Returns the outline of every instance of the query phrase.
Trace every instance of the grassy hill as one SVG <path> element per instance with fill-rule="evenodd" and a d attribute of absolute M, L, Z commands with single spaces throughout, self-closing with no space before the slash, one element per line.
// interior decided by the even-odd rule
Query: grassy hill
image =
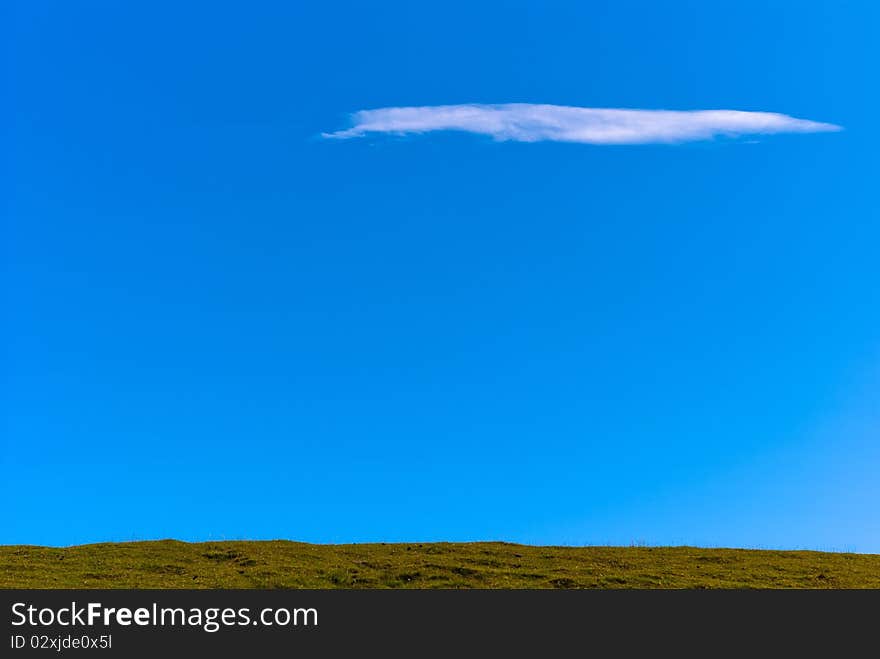
<path fill-rule="evenodd" d="M 548 547 L 493 543 L 460 543 L 315 545 L 284 541 L 240 541 L 195 543 L 167 540 L 54 548 L 31 546 L 0 546 L 0 588 L 747 588 L 880 588 L 880 555 L 674 547 Z"/>

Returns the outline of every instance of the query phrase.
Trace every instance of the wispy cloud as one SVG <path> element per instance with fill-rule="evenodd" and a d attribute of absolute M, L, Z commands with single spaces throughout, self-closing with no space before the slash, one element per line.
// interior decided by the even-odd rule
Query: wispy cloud
<path fill-rule="evenodd" d="M 359 111 L 352 114 L 352 127 L 323 135 L 328 138 L 341 139 L 360 137 L 370 133 L 408 134 L 435 131 L 463 131 L 487 135 L 501 141 L 508 140 L 526 142 L 548 141 L 602 144 L 676 143 L 711 139 L 718 136 L 731 137 L 780 133 L 813 133 L 842 130 L 839 126 L 774 113 L 727 110 L 699 110 L 685 111 L 594 108 L 517 103 L 492 105 L 474 104 L 412 107 L 393 107 Z"/>

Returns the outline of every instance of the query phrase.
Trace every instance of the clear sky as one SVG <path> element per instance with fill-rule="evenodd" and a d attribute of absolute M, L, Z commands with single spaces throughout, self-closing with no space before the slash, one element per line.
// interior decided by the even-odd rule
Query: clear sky
<path fill-rule="evenodd" d="M 2 317 L 0 543 L 64 544 L 141 539 L 286 538 L 313 542 L 488 539 L 558 544 L 686 544 L 880 551 L 880 204 L 878 200 L 878 2 L 580 2 L 306 3 L 54 2 L 19 0 L 3 8 Z M 514 103 L 603 108 L 771 112 L 842 127 L 843 131 L 745 135 L 626 144 L 511 139 L 508 130 L 358 132 L 359 110 L 394 108 L 433 106 Z"/>

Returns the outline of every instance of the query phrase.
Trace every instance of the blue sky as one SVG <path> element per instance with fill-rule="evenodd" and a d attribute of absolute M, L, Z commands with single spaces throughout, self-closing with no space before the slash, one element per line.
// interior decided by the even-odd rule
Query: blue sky
<path fill-rule="evenodd" d="M 880 285 L 877 172 L 876 3 L 763 2 L 379 3 L 75 3 L 21 1 L 4 8 L 3 180 L 3 345 L 0 543 L 64 544 L 131 539 L 287 538 L 314 542 L 493 539 L 551 544 L 687 544 L 880 551 Z M 615 145 L 505 139 L 462 131 L 373 132 L 343 140 L 321 136 L 356 126 L 356 111 L 386 108 L 525 103 L 580 107 L 770 112 L 844 127 L 838 132 L 730 136 L 663 143 Z"/>

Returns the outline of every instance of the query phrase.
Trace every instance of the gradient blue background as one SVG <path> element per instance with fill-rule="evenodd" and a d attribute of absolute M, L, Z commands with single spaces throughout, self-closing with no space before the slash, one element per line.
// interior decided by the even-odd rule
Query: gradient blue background
<path fill-rule="evenodd" d="M 878 198 L 877 2 L 392 3 L 74 3 L 19 0 L 3 8 L 2 345 L 1 543 L 51 544 L 158 538 L 286 538 L 318 542 L 499 539 L 532 543 L 691 544 L 880 551 L 880 206 Z M 775 111 L 843 125 L 844 132 L 668 146 L 605 146 L 505 143 L 462 133 L 331 141 L 318 135 L 347 126 L 347 113 L 374 106 L 528 102 L 604 107 Z"/>

